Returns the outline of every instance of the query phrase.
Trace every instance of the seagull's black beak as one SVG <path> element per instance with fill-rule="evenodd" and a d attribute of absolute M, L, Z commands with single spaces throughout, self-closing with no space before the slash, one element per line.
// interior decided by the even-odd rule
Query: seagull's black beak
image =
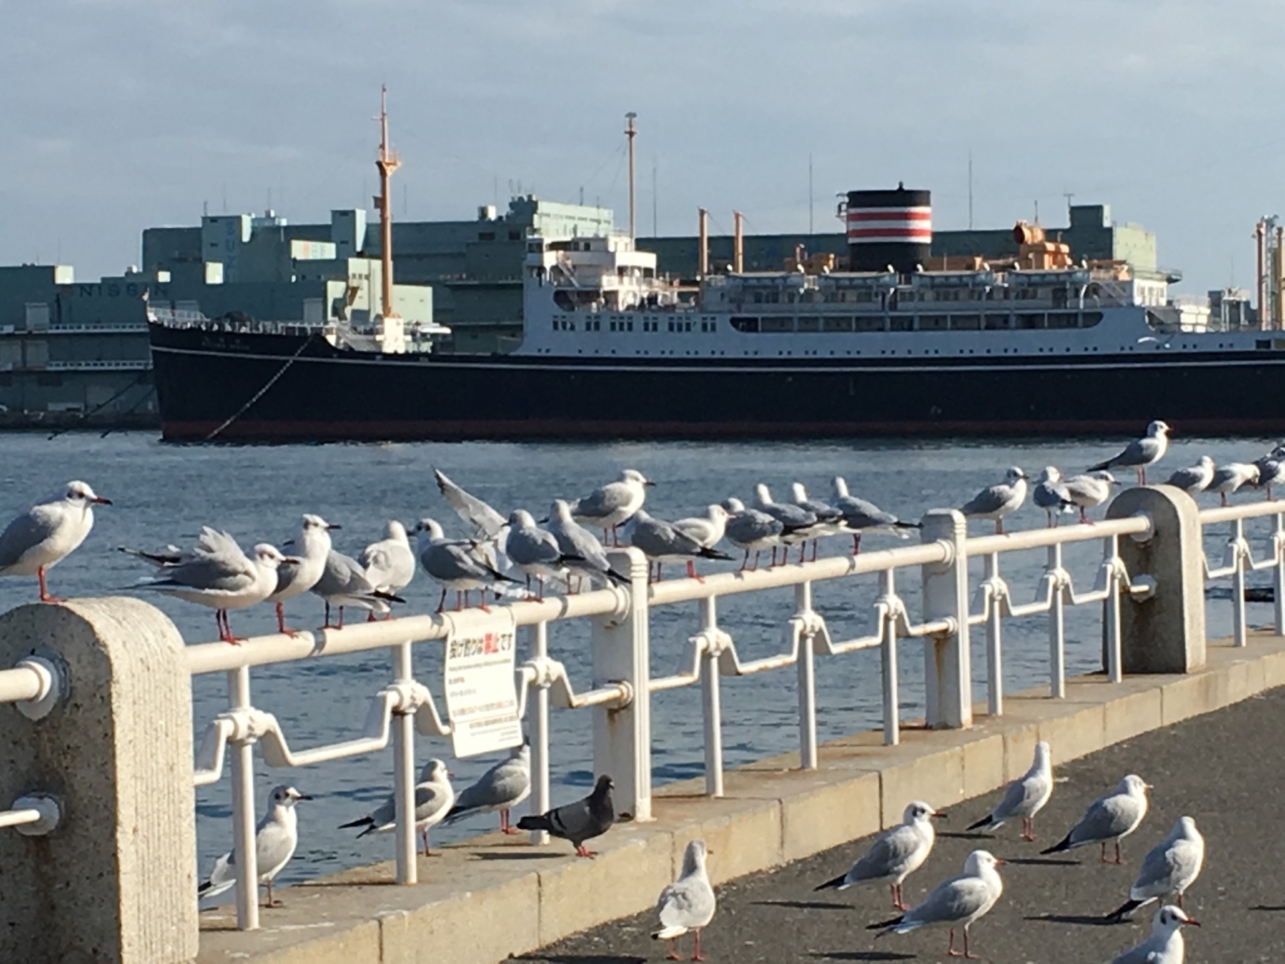
<path fill-rule="evenodd" d="M 339 524 L 329 523 L 326 527 L 327 530 L 339 530 L 343 527 Z"/>
<path fill-rule="evenodd" d="M 282 548 L 290 547 L 295 544 L 295 539 L 290 539 L 285 541 L 281 544 Z"/>
<path fill-rule="evenodd" d="M 112 505 L 111 500 L 103 497 L 96 496 L 89 501 L 94 504 L 108 505 Z"/>
<path fill-rule="evenodd" d="M 653 480 L 644 480 L 643 485 L 649 487 L 657 485 Z"/>

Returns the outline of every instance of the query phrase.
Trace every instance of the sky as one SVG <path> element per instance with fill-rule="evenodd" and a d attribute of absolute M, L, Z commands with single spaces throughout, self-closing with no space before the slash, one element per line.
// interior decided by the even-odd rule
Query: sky
<path fill-rule="evenodd" d="M 836 229 L 835 196 L 852 189 L 905 185 L 931 189 L 937 229 L 968 227 L 970 154 L 974 226 L 1000 228 L 1038 213 L 1048 227 L 1065 223 L 1065 203 L 1108 203 L 1115 221 L 1140 223 L 1158 235 L 1160 264 L 1184 271 L 1183 293 L 1254 281 L 1253 222 L 1281 210 L 1285 60 L 1271 53 L 1285 26 L 1285 6 L 1272 1 L 1080 0 L 1073 4 L 907 0 L 709 0 L 681 3 L 670 0 L 361 0 L 165 0 L 0 0 L 0 264 L 72 263 L 78 278 L 96 278 L 138 262 L 144 227 L 198 223 L 202 212 L 275 210 L 293 223 L 326 221 L 329 209 L 367 205 L 374 192 L 379 86 L 388 84 L 393 143 L 405 162 L 393 181 L 396 219 L 466 219 L 517 192 L 611 206 L 627 222 L 623 114 L 637 112 L 638 234 L 695 234 L 697 206 L 710 208 L 714 233 L 731 233 L 733 208 L 745 212 L 747 233 Z"/>

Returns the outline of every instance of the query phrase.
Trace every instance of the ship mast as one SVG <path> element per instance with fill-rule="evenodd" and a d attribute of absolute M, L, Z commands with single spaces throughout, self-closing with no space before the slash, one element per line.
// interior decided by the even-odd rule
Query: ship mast
<path fill-rule="evenodd" d="M 631 239 L 636 238 L 635 223 L 635 176 L 634 139 L 636 135 L 636 128 L 635 121 L 637 114 L 629 111 L 626 115 L 626 126 L 625 133 L 627 137 L 628 155 L 629 207 L 629 234 Z"/>
<path fill-rule="evenodd" d="M 376 165 L 380 176 L 381 194 L 374 199 L 380 214 L 381 237 L 382 315 L 385 319 L 397 317 L 393 301 L 392 233 L 392 203 L 390 191 L 391 174 L 400 166 L 400 158 L 389 146 L 387 113 L 386 108 L 386 85 L 381 85 L 381 142 Z"/>

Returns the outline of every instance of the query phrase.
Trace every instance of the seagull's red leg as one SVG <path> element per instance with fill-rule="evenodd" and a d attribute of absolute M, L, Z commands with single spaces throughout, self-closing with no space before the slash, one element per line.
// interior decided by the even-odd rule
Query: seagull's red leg
<path fill-rule="evenodd" d="M 283 602 L 277 602 L 275 608 L 278 621 L 279 632 L 292 637 L 299 635 L 299 631 L 293 630 L 286 626 L 284 612 L 284 606 Z"/>
<path fill-rule="evenodd" d="M 1109 862 L 1107 858 L 1106 850 L 1107 846 L 1106 842 L 1104 840 L 1101 845 L 1100 858 L 1100 862 L 1105 863 Z"/>
<path fill-rule="evenodd" d="M 369 622 L 375 622 L 377 618 L 373 610 L 368 610 L 368 613 L 366 621 Z"/>
<path fill-rule="evenodd" d="M 670 951 L 666 958 L 668 960 L 682 960 L 677 950 L 677 938 L 672 938 L 670 941 Z"/>
<path fill-rule="evenodd" d="M 694 950 L 694 956 L 690 959 L 694 962 L 706 961 L 706 958 L 701 954 L 700 933 L 700 929 L 698 928 L 694 930 L 695 947 Z"/>
<path fill-rule="evenodd" d="M 995 519 L 995 530 L 996 534 L 1003 534 L 1003 523 L 1002 519 Z"/>
<path fill-rule="evenodd" d="M 54 603 L 63 601 L 63 599 L 49 594 L 47 587 L 45 567 L 40 565 L 37 570 L 39 585 L 40 601 Z"/>
<path fill-rule="evenodd" d="M 1087 517 L 1086 510 L 1084 506 L 1079 506 L 1080 522 L 1083 524 L 1088 524 L 1089 522 Z"/>
<path fill-rule="evenodd" d="M 955 933 L 952 927 L 949 932 L 949 937 L 948 950 L 947 952 L 948 956 L 958 956 L 958 952 L 954 951 L 954 935 Z"/>
<path fill-rule="evenodd" d="M 436 612 L 439 614 L 443 611 L 445 601 L 447 593 L 446 587 L 443 587 Z"/>
<path fill-rule="evenodd" d="M 697 578 L 694 566 L 694 560 L 688 558 L 687 563 L 687 572 L 688 578 L 695 579 Z"/>
<path fill-rule="evenodd" d="M 745 571 L 748 565 L 749 559 L 749 549 L 746 547 L 742 565 L 739 571 Z"/>
<path fill-rule="evenodd" d="M 341 604 L 338 608 L 339 617 L 337 629 L 342 629 L 344 624 L 344 611 L 345 607 Z"/>
<path fill-rule="evenodd" d="M 1117 839 L 1114 844 L 1115 854 L 1115 858 L 1114 863 L 1118 865 L 1122 864 L 1122 858 L 1119 839 Z"/>

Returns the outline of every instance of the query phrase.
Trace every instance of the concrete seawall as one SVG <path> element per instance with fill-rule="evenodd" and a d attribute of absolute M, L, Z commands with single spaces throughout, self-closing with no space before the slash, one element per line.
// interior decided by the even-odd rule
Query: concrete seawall
<path fill-rule="evenodd" d="M 257 964 L 403 964 L 448 960 L 455 964 L 489 964 L 527 952 L 590 926 L 646 909 L 674 874 L 688 839 L 703 837 L 718 856 L 711 867 L 716 883 L 815 854 L 898 822 L 905 803 L 919 797 L 943 809 L 991 790 L 1027 770 L 1036 740 L 1049 740 L 1056 765 L 1157 728 L 1233 704 L 1285 683 L 1285 638 L 1255 634 L 1246 648 L 1210 645 L 1207 668 L 1187 675 L 1136 675 L 1114 685 L 1098 674 L 1069 680 L 1066 700 L 1048 700 L 1046 687 L 1006 696 L 1004 717 L 977 716 L 966 730 L 904 729 L 900 746 L 883 747 L 881 733 L 869 732 L 823 744 L 817 771 L 798 771 L 797 754 L 774 757 L 726 774 L 724 798 L 705 798 L 703 779 L 668 785 L 656 791 L 653 822 L 619 825 L 594 844 L 603 852 L 595 861 L 577 860 L 563 841 L 539 849 L 496 833 L 446 848 L 441 857 L 419 858 L 422 884 L 403 888 L 394 884 L 391 862 L 354 870 L 286 890 L 284 908 L 265 912 L 261 931 L 237 932 L 231 908 L 202 915 L 200 964 L 253 961 Z"/>

